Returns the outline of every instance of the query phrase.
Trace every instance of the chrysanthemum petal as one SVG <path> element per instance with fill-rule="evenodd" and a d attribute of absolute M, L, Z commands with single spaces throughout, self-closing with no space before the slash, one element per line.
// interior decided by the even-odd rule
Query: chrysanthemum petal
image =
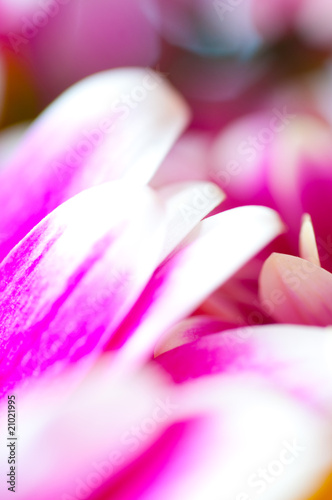
<path fill-rule="evenodd" d="M 332 414 L 332 391 L 330 382 L 332 371 L 330 360 L 332 353 L 332 329 L 326 328 L 292 325 L 266 325 L 255 327 L 243 327 L 209 335 L 197 335 L 196 339 L 185 339 L 182 345 L 162 354 L 155 359 L 172 377 L 177 384 L 196 378 L 219 373 L 239 377 L 249 374 L 263 378 L 278 389 L 286 392 L 296 399 L 326 413 Z"/>
<path fill-rule="evenodd" d="M 30 128 L 11 162 L 0 175 L 0 205 L 7 208 L 0 220 L 0 233 L 7 233 L 7 239 L 0 248 L 0 259 L 44 217 L 60 204 L 84 189 L 126 176 L 140 184 L 147 182 L 153 174 L 187 122 L 188 110 L 182 99 L 160 76 L 149 70 L 129 68 L 104 72 L 90 77 L 77 84 L 67 91 L 50 106 Z"/>
<path fill-rule="evenodd" d="M 160 201 L 149 188 L 138 189 L 136 185 L 121 181 L 117 181 L 93 188 L 82 193 L 60 206 L 40 223 L 5 259 L 0 268 L 1 310 L 0 314 L 1 390 L 6 390 L 19 380 L 36 375 L 55 363 L 59 368 L 92 352 L 98 356 L 98 346 L 106 340 L 134 303 L 157 265 L 164 241 L 165 229 L 165 217 Z"/>
<path fill-rule="evenodd" d="M 316 412 L 279 392 L 269 385 L 246 376 L 236 380 L 226 376 L 214 376 L 177 387 L 166 387 L 160 372 L 139 373 L 129 379 L 112 381 L 109 360 L 105 359 L 103 365 L 98 367 L 71 397 L 63 398 L 60 385 L 65 386 L 66 379 L 56 381 L 48 392 L 46 382 L 42 391 L 38 387 L 34 394 L 20 395 L 21 424 L 19 492 L 21 500 L 70 499 L 86 494 L 92 500 L 134 500 L 139 497 L 143 500 L 160 500 L 192 498 L 196 500 L 216 500 L 224 495 L 228 498 L 240 498 L 247 494 L 256 500 L 262 492 L 267 500 L 291 500 L 313 493 L 331 465 L 331 434 L 327 420 Z M 36 408 L 41 401 L 46 401 L 54 411 L 50 419 L 49 406 L 41 405 L 37 413 Z M 43 457 L 37 469 L 35 464 L 39 457 Z M 3 446 L 0 452 L 4 459 L 6 451 Z M 269 476 L 264 480 L 264 469 Z M 54 470 L 58 476 L 54 482 Z"/>
<path fill-rule="evenodd" d="M 183 247 L 158 268 L 133 309 L 110 341 L 109 348 L 113 349 L 123 346 L 119 356 L 119 364 L 120 370 L 126 367 L 130 369 L 139 363 L 153 352 L 154 346 L 160 335 L 182 318 L 191 313 L 208 295 L 231 276 L 256 253 L 283 231 L 283 226 L 277 214 L 269 208 L 252 206 L 236 208 L 208 218 L 201 222 Z M 130 338 L 127 344 L 122 345 Z"/>
<path fill-rule="evenodd" d="M 260 277 L 260 296 L 262 305 L 269 315 L 279 322 L 323 326 L 332 325 L 332 308 L 330 299 L 332 290 L 332 274 L 306 260 L 293 256 L 274 253 L 264 263 Z"/>

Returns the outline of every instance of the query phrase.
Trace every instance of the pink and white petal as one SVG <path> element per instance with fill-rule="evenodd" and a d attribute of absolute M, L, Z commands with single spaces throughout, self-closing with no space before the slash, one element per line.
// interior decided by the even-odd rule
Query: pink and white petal
<path fill-rule="evenodd" d="M 161 500 L 191 498 L 198 500 L 217 500 L 221 498 L 251 499 L 258 500 L 263 490 L 265 500 L 293 500 L 314 492 L 325 477 L 331 466 L 331 432 L 328 421 L 309 409 L 302 406 L 292 399 L 252 380 L 235 381 L 231 379 L 215 377 L 213 379 L 195 382 L 182 388 L 175 394 L 178 407 L 175 417 L 180 420 L 181 425 L 172 426 L 159 442 L 149 452 L 116 478 L 115 484 L 111 481 L 93 495 L 91 500 L 122 499 L 133 500 L 139 497 L 143 500 Z M 264 482 L 260 472 L 268 467 L 268 479 Z M 192 419 L 192 427 L 188 429 L 188 419 Z M 277 470 L 277 480 L 273 473 Z"/>
<path fill-rule="evenodd" d="M 256 376 L 303 403 L 325 414 L 332 414 L 332 393 L 330 381 L 332 374 L 332 370 L 330 360 L 332 352 L 332 329 L 328 328 L 288 325 L 265 325 L 256 327 L 246 327 L 224 331 L 210 335 L 203 335 L 195 340 L 186 339 L 187 343 L 162 354 L 154 359 L 172 377 L 175 383 L 182 383 L 197 378 L 213 375 L 218 373 L 236 378 L 247 375 Z"/>
<path fill-rule="evenodd" d="M 171 393 L 159 371 L 151 368 L 130 378 L 121 379 L 112 379 L 112 359 L 108 356 L 102 360 L 87 374 L 75 389 L 72 384 L 81 368 L 79 363 L 59 376 L 52 377 L 47 375 L 32 383 L 29 389 L 19 390 L 15 393 L 17 409 L 20 415 L 19 440 L 19 473 L 17 477 L 17 488 L 20 500 L 72 498 L 82 489 L 81 483 L 85 484 L 85 488 L 94 490 L 104 481 L 111 478 L 151 447 L 153 443 L 159 439 L 172 422 L 172 415 L 177 407 Z M 3 498 L 7 498 L 7 484 L 3 481 L 0 487 Z M 5 471 L 7 459 L 0 463 L 1 472 Z M 3 458 L 7 452 L 6 446 L 2 446 L 0 453 Z M 3 411 L 1 425 L 2 430 L 6 425 Z M 36 468 L 37 457 L 44 457 Z M 54 480 L 54 470 L 58 477 Z M 86 480 L 90 486 L 86 486 Z"/>
<path fill-rule="evenodd" d="M 63 376 L 54 380 L 49 391 L 46 377 L 41 390 L 38 384 L 33 392 L 18 392 L 17 400 L 20 404 L 20 470 L 18 486 L 21 500 L 70 499 L 78 497 L 84 492 L 92 500 L 134 500 L 139 497 L 143 500 L 161 500 L 191 498 L 195 500 L 216 500 L 220 498 L 237 498 L 243 491 L 258 499 L 260 493 L 249 480 L 254 475 L 259 482 L 259 470 L 283 458 L 283 474 L 272 484 L 266 484 L 265 499 L 270 500 L 291 500 L 315 490 L 331 464 L 331 432 L 329 422 L 317 413 L 263 383 L 246 376 L 236 380 L 226 376 L 215 376 L 176 387 L 167 386 L 160 372 L 151 369 L 122 380 L 112 378 L 111 361 L 106 358 L 70 397 L 62 395 L 68 379 Z M 1 447 L 1 464 L 5 464 L 6 447 Z M 38 457 L 43 459 L 36 468 Z M 46 401 L 48 405 L 40 405 L 40 401 Z M 3 415 L 2 428 L 6 425 Z M 53 474 L 57 470 L 56 482 Z"/>
<path fill-rule="evenodd" d="M 83 190 L 110 180 L 127 177 L 139 184 L 144 184 L 149 180 L 188 121 L 188 109 L 181 98 L 166 81 L 150 70 L 129 68 L 109 71 L 89 77 L 68 90 L 49 107 L 30 128 L 7 169 L 0 173 L 0 204 L 7 209 L 0 221 L 0 233 L 8 233 L 8 240 L 0 249 L 0 259 L 44 217 L 61 203 Z M 131 95 L 129 105 L 123 102 L 126 94 Z M 136 90 L 139 97 L 135 100 Z"/>
<path fill-rule="evenodd" d="M 60 206 L 40 223 L 13 250 L 3 262 L 0 268 L 1 310 L 1 336 L 0 340 L 1 362 L 0 372 L 2 393 L 14 385 L 17 381 L 35 376 L 55 364 L 55 370 L 61 370 L 64 366 L 89 354 L 93 359 L 135 302 L 152 274 L 158 262 L 164 241 L 165 229 L 165 215 L 159 200 L 150 188 L 141 188 L 123 181 L 117 181 L 86 190 Z"/>
<path fill-rule="evenodd" d="M 230 210 L 208 218 L 201 222 L 179 250 L 158 268 L 137 302 L 109 343 L 108 349 L 117 349 L 122 346 L 118 356 L 118 369 L 132 369 L 152 354 L 155 344 L 160 336 L 177 322 L 194 311 L 207 296 L 225 281 L 253 256 L 284 230 L 283 226 L 278 216 L 273 210 L 263 207 L 247 206 Z"/>
<path fill-rule="evenodd" d="M 214 440 L 210 447 L 210 456 L 202 461 L 202 475 L 196 479 L 193 485 L 193 498 L 201 499 L 210 498 L 214 500 L 222 498 L 247 499 L 258 500 L 264 494 L 265 500 L 292 500 L 296 498 L 305 498 L 316 491 L 330 470 L 332 461 L 330 420 L 290 397 L 273 388 L 262 380 L 252 378 L 246 374 L 236 380 L 231 374 L 227 376 L 215 376 L 190 382 L 181 387 L 179 400 L 184 408 L 191 414 L 207 412 L 213 417 L 210 422 Z M 208 467 L 210 476 L 204 479 L 204 486 L 199 482 L 206 471 Z M 264 470 L 268 473 L 268 480 L 263 478 Z M 276 470 L 278 477 L 273 477 Z"/>
<path fill-rule="evenodd" d="M 225 195 L 215 184 L 208 182 L 197 182 L 190 181 L 181 183 L 171 184 L 162 188 L 157 191 L 160 198 L 164 203 L 166 207 L 167 221 L 167 234 L 163 251 L 161 255 L 160 262 L 165 259 L 185 237 L 194 229 L 196 225 L 225 199 Z"/>
<path fill-rule="evenodd" d="M 301 258 L 306 260 L 320 267 L 320 261 L 317 246 L 315 234 L 311 218 L 309 214 L 303 214 L 302 221 L 300 233 L 299 248 L 299 254 Z"/>
<path fill-rule="evenodd" d="M 274 253 L 265 262 L 259 279 L 260 297 L 262 305 L 271 317 L 280 322 L 286 323 L 325 326 L 332 324 L 332 307 L 329 299 L 332 289 L 332 275 L 327 271 L 303 259 L 288 255 Z"/>

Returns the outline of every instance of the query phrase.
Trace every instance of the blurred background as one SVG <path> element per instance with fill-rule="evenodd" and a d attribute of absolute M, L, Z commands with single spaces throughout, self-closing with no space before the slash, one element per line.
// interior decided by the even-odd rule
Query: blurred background
<path fill-rule="evenodd" d="M 294 111 L 319 113 L 313 86 L 322 75 L 328 85 L 330 56 L 332 47 L 331 4 L 326 0 L 273 0 L 266 2 L 259 0 L 8 0 L 0 0 L 1 92 L 2 98 L 1 127 L 33 118 L 65 89 L 77 81 L 96 72 L 116 67 L 139 66 L 155 68 L 167 76 L 186 98 L 193 109 L 193 128 L 216 131 L 233 120 L 254 111 L 265 110 L 280 101 Z"/>

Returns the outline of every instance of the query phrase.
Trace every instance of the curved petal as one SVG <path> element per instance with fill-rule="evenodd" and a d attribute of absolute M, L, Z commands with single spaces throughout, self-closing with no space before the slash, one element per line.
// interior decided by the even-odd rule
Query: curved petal
<path fill-rule="evenodd" d="M 285 323 L 295 323 L 311 325 L 324 326 L 332 324 L 332 308 L 330 298 L 332 287 L 332 274 L 306 260 L 293 256 L 274 253 L 265 262 L 259 279 L 261 303 L 266 312 L 276 320 Z"/>
<path fill-rule="evenodd" d="M 108 348 L 116 349 L 122 346 L 118 356 L 118 369 L 131 369 L 151 354 L 160 335 L 182 318 L 191 313 L 211 292 L 224 282 L 248 260 L 284 230 L 282 224 L 275 212 L 264 207 L 256 207 L 252 206 L 233 209 L 205 219 L 191 235 L 178 251 L 158 268 L 136 304 L 109 343 Z"/>
<path fill-rule="evenodd" d="M 21 500 L 55 500 L 59 498 L 66 500 L 86 496 L 93 500 L 104 500 L 110 498 L 117 500 L 160 500 L 192 498 L 196 500 L 216 500 L 220 498 L 242 498 L 248 495 L 255 500 L 264 492 L 266 500 L 290 500 L 303 497 L 315 491 L 331 464 L 331 433 L 328 421 L 317 413 L 263 383 L 246 377 L 239 380 L 219 376 L 198 380 L 182 386 L 172 387 L 167 386 L 160 372 L 149 370 L 126 379 L 112 379 L 111 362 L 106 358 L 70 397 L 62 395 L 69 377 L 62 376 L 53 381 L 48 378 L 27 393 L 18 392 L 20 404 L 20 470 L 18 486 Z M 1 472 L 4 470 L 6 447 L 1 447 Z M 38 457 L 44 457 L 36 469 L 35 463 Z M 100 416 L 96 423 L 96 407 Z M 6 425 L 3 415 L 1 425 Z M 40 406 L 40 400 L 48 403 Z"/>
<path fill-rule="evenodd" d="M 164 243 L 165 227 L 165 217 L 160 202 L 154 193 L 148 188 L 138 189 L 136 185 L 118 181 L 90 189 L 61 205 L 30 232 L 13 250 L 3 262 L 0 268 L 1 309 L 0 316 L 1 388 L 3 392 L 20 380 L 37 375 L 55 363 L 57 371 L 67 364 L 91 353 L 91 359 L 98 355 L 98 347 L 105 342 L 136 300 L 156 266 Z"/>
<path fill-rule="evenodd" d="M 59 375 L 42 377 L 23 390 L 18 389 L 15 397 L 20 420 L 19 439 L 19 470 L 17 486 L 20 499 L 29 500 L 53 499 L 79 497 L 82 490 L 94 490 L 109 477 L 113 478 L 120 471 L 145 452 L 159 439 L 172 423 L 172 414 L 177 407 L 174 403 L 171 392 L 164 383 L 159 371 L 149 369 L 128 379 L 113 379 L 111 370 L 112 360 L 106 357 L 87 373 L 76 388 L 71 384 L 80 370 L 79 363 Z M 2 482 L 0 489 L 3 498 L 7 498 L 7 484 Z M 36 469 L 33 464 L 39 455 L 44 458 Z M 0 469 L 4 473 L 7 460 L 1 460 Z M 6 447 L 2 447 L 0 454 L 2 459 L 7 451 Z M 40 401 L 44 401 L 40 411 L 36 412 L 36 406 L 40 406 Z M 1 429 L 7 425 L 1 416 Z M 57 470 L 57 479 L 54 480 L 54 470 Z M 174 437 L 173 445 L 180 438 Z M 96 421 L 96 410 L 100 415 Z"/>
<path fill-rule="evenodd" d="M 0 175 L 0 205 L 6 208 L 4 215 L 0 220 L 0 233 L 7 234 L 7 241 L 0 247 L 0 259 L 44 217 L 61 203 L 86 188 L 126 176 L 140 184 L 147 182 L 187 122 L 188 110 L 182 100 L 161 77 L 149 70 L 137 69 L 118 69 L 92 76 L 69 89 L 48 108 L 30 128 L 7 168 Z"/>
<path fill-rule="evenodd" d="M 288 325 L 267 325 L 256 327 L 243 327 L 209 335 L 205 335 L 194 341 L 186 340 L 186 344 L 164 353 L 154 360 L 163 367 L 176 383 L 181 383 L 199 377 L 220 373 L 234 377 L 241 377 L 251 374 L 266 380 L 267 382 L 302 402 L 328 414 L 332 413 L 332 393 L 330 380 L 332 373 L 330 359 L 332 351 L 332 330 L 315 327 L 308 327 Z"/>

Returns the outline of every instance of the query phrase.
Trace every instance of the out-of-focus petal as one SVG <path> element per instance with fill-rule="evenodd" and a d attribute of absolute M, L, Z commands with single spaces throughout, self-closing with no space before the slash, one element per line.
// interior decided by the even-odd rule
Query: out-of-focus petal
<path fill-rule="evenodd" d="M 0 269 L 1 311 L 1 337 L 0 341 L 1 357 L 1 391 L 6 391 L 18 381 L 38 374 L 54 364 L 58 370 L 90 353 L 92 358 L 98 355 L 98 347 L 106 341 L 134 303 L 157 265 L 164 242 L 165 228 L 165 218 L 160 201 L 149 188 L 139 188 L 134 184 L 118 181 L 89 189 L 63 204 L 47 217 L 15 247 L 3 262 Z"/>
<path fill-rule="evenodd" d="M 254 255 L 284 230 L 283 226 L 277 214 L 273 211 L 264 207 L 251 206 L 234 209 L 208 218 L 201 222 L 180 249 L 157 269 L 138 301 L 111 340 L 108 347 L 114 349 L 122 346 L 118 358 L 119 369 L 132 369 L 148 357 L 153 351 L 156 342 L 162 333 L 191 312 L 213 291 L 233 274 Z"/>
<path fill-rule="evenodd" d="M 332 257 L 330 226 L 329 218 L 325 215 L 332 209 L 331 195 L 332 178 L 331 174 L 332 154 L 331 142 L 332 136 L 330 127 L 321 120 L 308 116 L 299 115 L 287 117 L 284 128 L 273 145 L 271 153 L 271 161 L 269 173 L 269 186 L 279 212 L 289 227 L 293 235 L 297 240 L 300 229 L 302 213 L 307 213 L 311 216 L 317 240 L 317 245 L 321 264 L 326 270 L 332 271 Z M 286 109 L 286 116 L 290 112 Z"/>
<path fill-rule="evenodd" d="M 94 500 L 134 500 L 139 497 L 143 500 L 160 500 L 192 498 L 196 500 L 217 500 L 226 493 L 226 498 L 236 498 L 248 494 L 255 500 L 264 492 L 266 500 L 290 500 L 315 491 L 331 464 L 331 432 L 326 418 L 266 383 L 246 375 L 235 380 L 230 377 L 217 375 L 179 386 L 166 386 L 164 377 L 158 370 L 136 373 L 134 377 L 112 380 L 111 361 L 106 358 L 70 397 L 62 395 L 68 378 L 62 377 L 49 384 L 47 379 L 28 394 L 18 393 L 21 419 L 20 436 L 20 461 L 21 473 L 18 477 L 20 500 L 69 499 L 85 495 Z M 261 468 L 267 469 L 270 480 L 262 481 Z M 36 470 L 35 460 L 42 456 L 43 460 Z M 36 413 L 36 407 L 40 401 L 47 401 Z M 6 449 L 2 446 L 1 455 L 5 458 Z M 100 415 L 96 423 L 96 407 Z M 54 470 L 58 472 L 54 482 Z M 6 425 L 4 416 L 1 425 Z"/>
<path fill-rule="evenodd" d="M 14 2 L 7 0 L 1 0 L 0 35 L 4 44 L 27 63 L 35 75 L 39 90 L 46 100 L 52 99 L 70 85 L 91 74 L 111 68 L 127 66 L 136 66 L 147 67 L 155 65 L 158 59 L 160 48 L 159 37 L 143 13 L 137 0 L 97 0 L 93 2 L 77 0 L 51 0 L 47 1 L 29 0 Z"/>
<path fill-rule="evenodd" d="M 320 263 L 316 240 L 311 218 L 309 214 L 304 214 L 302 221 L 301 229 L 300 233 L 299 250 L 300 257 L 320 267 Z"/>
<path fill-rule="evenodd" d="M 159 438 L 172 423 L 172 414 L 178 407 L 172 397 L 171 392 L 164 383 L 160 372 L 151 369 L 127 379 L 113 379 L 111 370 L 112 360 L 109 356 L 97 364 L 82 380 L 76 388 L 72 386 L 72 382 L 80 368 L 79 363 L 55 377 L 50 376 L 42 377 L 27 390 L 17 390 L 16 395 L 17 411 L 20 415 L 19 446 L 20 461 L 17 487 L 20 500 L 37 500 L 67 498 L 66 495 L 74 495 L 85 489 L 95 490 L 104 482 L 145 452 Z M 3 482 L 0 486 L 2 498 L 8 498 L 7 484 Z M 33 467 L 33 462 L 39 456 L 44 457 L 38 468 Z M 4 472 L 7 460 L 1 460 L 0 469 Z M 2 458 L 7 451 L 6 445 L 0 452 Z M 36 407 L 43 401 L 40 411 L 36 413 Z M 54 480 L 54 470 L 57 470 L 57 481 Z M 1 429 L 7 424 L 2 419 Z M 100 414 L 96 420 L 96 411 Z M 68 392 L 68 385 L 72 388 Z"/>
<path fill-rule="evenodd" d="M 331 465 L 331 433 L 327 420 L 288 397 L 250 380 L 233 381 L 229 378 L 214 377 L 209 380 L 201 380 L 180 388 L 175 394 L 178 407 L 175 417 L 187 423 L 187 429 L 182 425 L 182 434 L 176 443 L 172 434 L 165 436 L 169 444 L 168 448 L 160 441 L 149 455 L 138 460 L 133 466 L 92 496 L 93 500 L 119 499 L 132 500 L 139 497 L 143 500 L 162 500 L 191 498 L 197 500 L 217 500 L 221 498 L 250 499 L 258 500 L 264 491 L 265 500 L 293 500 L 314 492 L 325 477 Z M 191 432 L 188 423 L 190 416 L 193 421 Z M 161 462 L 163 468 L 154 473 Z M 268 480 L 262 478 L 264 472 L 268 474 Z M 150 479 L 145 483 L 147 474 Z M 151 468 L 151 462 L 157 466 Z"/>
<path fill-rule="evenodd" d="M 329 381 L 332 376 L 332 370 L 330 360 L 332 352 L 332 329 L 327 328 L 287 325 L 266 325 L 255 327 L 243 327 L 209 335 L 199 335 L 193 340 L 186 338 L 182 345 L 161 355 L 155 359 L 172 377 L 177 384 L 199 377 L 220 373 L 235 377 L 242 377 L 248 374 L 263 378 L 280 390 L 285 391 L 306 404 L 310 404 L 321 412 L 332 414 L 332 390 Z"/>
<path fill-rule="evenodd" d="M 332 291 L 332 275 L 327 271 L 303 259 L 293 256 L 274 253 L 265 261 L 260 277 L 260 294 L 261 302 L 268 314 L 279 322 L 323 326 L 332 325 L 332 307 L 330 299 Z"/>
<path fill-rule="evenodd" d="M 231 198 L 242 203 L 247 203 L 254 199 L 265 204 L 271 204 L 267 187 L 267 172 L 269 165 L 269 158 L 271 147 L 271 143 L 275 138 L 276 133 L 270 126 L 271 121 L 278 126 L 278 119 L 272 111 L 270 114 L 266 113 L 252 114 L 234 122 L 220 132 L 211 149 L 209 161 L 211 178 L 220 185 Z"/>
<path fill-rule="evenodd" d="M 305 1 L 301 0 L 272 0 L 269 2 L 263 2 L 260 0 L 253 0 L 252 11 L 254 21 L 260 33 L 268 40 L 274 40 L 288 34 L 288 33 L 294 26 L 296 22 L 296 17 Z"/>
<path fill-rule="evenodd" d="M 326 48 L 330 48 L 332 41 L 332 28 L 329 19 L 331 19 L 332 13 L 332 4 L 327 0 L 300 0 L 301 6 L 296 21 L 297 29 L 306 41 L 308 43 L 312 44 L 317 47 Z"/>
<path fill-rule="evenodd" d="M 61 203 L 86 188 L 126 176 L 140 184 L 148 181 L 186 124 L 188 117 L 188 109 L 178 94 L 157 74 L 143 69 L 119 69 L 92 76 L 71 88 L 44 112 L 28 131 L 17 152 L 5 171 L 0 173 L 0 205 L 7 208 L 0 220 L 0 233 L 7 234 L 7 239 L 0 249 L 0 259 L 44 217 Z M 128 93 L 129 104 L 124 102 Z"/>
<path fill-rule="evenodd" d="M 241 6 L 233 5 L 228 5 L 221 0 L 210 1 L 200 0 L 193 2 L 189 0 L 142 0 L 148 17 L 154 25 L 169 42 L 197 53 L 210 56 L 236 54 L 247 55 L 252 53 L 260 44 L 260 39 L 250 16 L 251 2 L 244 2 Z"/>

